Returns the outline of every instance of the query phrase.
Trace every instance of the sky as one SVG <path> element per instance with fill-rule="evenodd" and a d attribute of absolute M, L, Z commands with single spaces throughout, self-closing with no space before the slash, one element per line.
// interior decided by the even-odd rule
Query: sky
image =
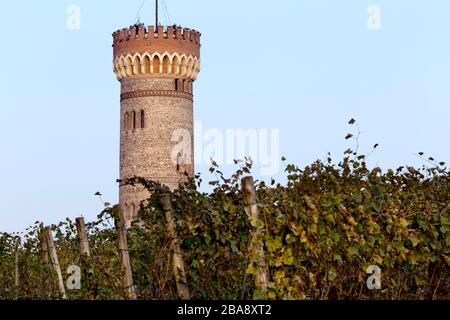
<path fill-rule="evenodd" d="M 195 84 L 195 101 L 196 139 L 205 147 L 212 132 L 242 129 L 264 130 L 276 134 L 271 155 L 287 157 L 288 161 L 302 167 L 318 159 L 324 159 L 329 151 L 337 161 L 348 147 L 354 147 L 354 142 L 343 139 L 353 129 L 347 123 L 353 117 L 360 125 L 360 152 L 368 153 L 376 142 L 381 146 L 370 158 L 371 164 L 386 168 L 407 164 L 419 166 L 425 163 L 415 155 L 422 151 L 440 161 L 450 162 L 448 139 L 450 135 L 450 44 L 448 40 L 450 1 L 446 0 L 345 0 L 263 0 L 193 1 L 165 0 L 169 17 L 161 12 L 162 22 L 196 29 L 202 33 L 201 72 Z M 50 224 L 82 215 L 91 221 L 103 208 L 103 203 L 94 194 L 100 190 L 104 200 L 114 204 L 118 201 L 119 149 L 119 84 L 112 71 L 112 32 L 133 24 L 142 0 L 102 0 L 40 1 L 25 0 L 3 2 L 0 13 L 0 25 L 2 29 L 0 101 L 0 231 L 22 231 L 38 220 Z M 203 173 L 206 180 L 215 180 L 207 174 L 208 147 L 196 156 L 196 171 Z M 153 0 L 146 0 L 139 15 L 145 24 L 154 24 Z M 68 23 L 73 17 L 72 5 L 80 9 L 79 29 Z M 267 175 L 257 165 L 254 176 L 266 180 Z M 283 181 L 283 163 L 272 175 Z M 234 167 L 224 164 L 225 172 L 231 172 Z"/>

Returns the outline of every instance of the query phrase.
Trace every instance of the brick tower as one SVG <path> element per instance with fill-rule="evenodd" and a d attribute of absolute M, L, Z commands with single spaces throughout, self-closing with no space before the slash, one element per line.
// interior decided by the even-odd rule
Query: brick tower
<path fill-rule="evenodd" d="M 173 189 L 188 175 L 194 175 L 193 128 L 193 84 L 200 70 L 200 33 L 190 29 L 178 27 L 145 27 L 143 24 L 113 32 L 113 61 L 114 71 L 121 84 L 120 131 L 120 180 L 137 176 L 160 182 Z M 136 217 L 140 203 L 148 198 L 148 193 L 141 187 L 121 186 L 119 194 L 119 201 L 128 223 Z M 180 144 L 185 146 L 180 150 Z"/>

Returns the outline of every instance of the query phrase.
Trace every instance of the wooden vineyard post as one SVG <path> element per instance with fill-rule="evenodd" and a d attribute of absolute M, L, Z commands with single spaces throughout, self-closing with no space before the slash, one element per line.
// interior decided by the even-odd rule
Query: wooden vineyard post
<path fill-rule="evenodd" d="M 85 221 L 83 217 L 78 217 L 80 218 L 76 218 L 76 225 L 78 236 L 78 237 L 80 244 L 80 250 L 81 254 L 90 257 L 90 249 L 87 235 Z"/>
<path fill-rule="evenodd" d="M 49 262 L 48 249 L 47 242 L 45 234 L 46 233 L 45 229 L 42 225 L 40 226 L 39 239 L 41 247 L 41 257 L 42 263 L 46 266 L 48 266 Z"/>
<path fill-rule="evenodd" d="M 15 251 L 15 279 L 14 284 L 15 282 L 15 287 L 18 288 L 19 286 L 19 254 L 20 242 L 20 238 L 17 238 L 16 242 Z"/>
<path fill-rule="evenodd" d="M 244 199 L 245 209 L 248 218 L 252 227 L 251 241 L 249 250 L 250 254 L 250 263 L 256 263 L 255 267 L 256 269 L 255 285 L 258 292 L 258 296 L 263 299 L 267 299 L 268 280 L 267 271 L 267 267 L 264 254 L 263 230 L 259 222 L 259 213 L 253 177 L 246 177 L 242 179 L 242 191 Z"/>
<path fill-rule="evenodd" d="M 184 265 L 179 242 L 177 235 L 175 223 L 172 211 L 171 199 L 169 193 L 164 193 L 160 195 L 160 200 L 165 214 L 166 224 L 166 228 L 169 238 L 171 242 L 171 250 L 173 251 L 172 260 L 172 266 L 175 277 L 177 287 L 178 295 L 181 300 L 190 300 L 190 295 L 187 283 Z"/>
<path fill-rule="evenodd" d="M 119 256 L 121 262 L 122 280 L 124 291 L 125 296 L 127 300 L 136 300 L 137 298 L 135 288 L 133 283 L 133 279 L 130 259 L 129 254 L 127 238 L 127 232 L 125 226 L 125 220 L 124 215 L 122 210 L 118 206 L 118 215 L 115 219 L 115 223 L 118 237 L 117 243 Z"/>
<path fill-rule="evenodd" d="M 60 295 L 62 299 L 67 299 L 66 295 L 64 283 L 60 266 L 56 250 L 53 239 L 51 227 L 46 227 L 45 230 L 45 237 L 47 242 L 47 246 L 50 258 L 51 263 L 57 275 L 58 284 L 58 288 Z"/>
<path fill-rule="evenodd" d="M 46 237 L 46 232 L 44 227 L 42 224 L 40 225 L 39 236 L 38 234 L 40 245 L 41 261 L 44 267 L 45 274 L 42 278 L 44 286 L 44 290 L 46 296 L 49 297 L 51 296 L 51 286 L 49 280 L 49 259 L 47 242 Z M 46 286 L 47 288 L 46 290 L 45 288 Z"/>

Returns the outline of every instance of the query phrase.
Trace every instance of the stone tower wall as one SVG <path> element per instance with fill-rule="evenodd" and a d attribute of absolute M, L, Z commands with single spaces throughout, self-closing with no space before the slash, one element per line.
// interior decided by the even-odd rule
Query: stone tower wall
<path fill-rule="evenodd" d="M 173 189 L 188 175 L 194 175 L 193 128 L 193 84 L 200 70 L 200 33 L 189 29 L 160 27 L 156 33 L 153 27 L 145 28 L 141 26 L 117 31 L 113 35 L 114 60 L 113 67 L 117 78 L 121 83 L 121 102 L 120 117 L 121 121 L 120 140 L 120 180 L 135 177 L 142 177 L 163 183 Z M 149 195 L 142 187 L 121 186 L 119 200 L 128 222 L 135 217 L 141 201 L 147 199 Z M 189 157 L 184 154 L 174 155 L 174 147 L 180 142 L 172 140 L 174 132 L 181 130 L 189 135 L 189 141 L 192 148 Z"/>

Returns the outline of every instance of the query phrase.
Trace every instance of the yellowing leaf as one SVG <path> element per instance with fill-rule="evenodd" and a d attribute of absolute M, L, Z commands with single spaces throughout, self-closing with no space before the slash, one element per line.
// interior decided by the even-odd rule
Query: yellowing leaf
<path fill-rule="evenodd" d="M 287 234 L 286 238 L 286 242 L 289 244 L 292 244 L 296 242 L 297 241 L 296 237 L 295 237 L 291 234 Z"/>
<path fill-rule="evenodd" d="M 415 236 L 411 236 L 409 239 L 411 242 L 414 248 L 415 247 L 420 243 L 420 240 Z"/>
<path fill-rule="evenodd" d="M 247 274 L 252 275 L 256 275 L 257 272 L 254 266 L 254 264 L 249 264 L 248 268 L 247 269 Z"/>
<path fill-rule="evenodd" d="M 377 263 L 375 264 L 382 265 L 383 261 L 383 260 L 379 255 L 375 255 L 373 258 L 373 260 Z"/>
<path fill-rule="evenodd" d="M 307 238 L 306 233 L 304 230 L 301 235 L 301 238 L 300 239 L 302 243 L 307 243 L 308 241 L 308 236 Z"/>
<path fill-rule="evenodd" d="M 283 244 L 282 243 L 281 237 L 278 236 L 266 241 L 266 245 L 269 251 L 269 252 L 273 252 L 281 248 L 282 248 Z"/>
<path fill-rule="evenodd" d="M 335 270 L 333 269 L 331 270 L 329 270 L 328 273 L 328 280 L 333 281 L 337 278 L 337 274 Z"/>
<path fill-rule="evenodd" d="M 290 266 L 293 265 L 294 261 L 294 257 L 291 249 L 288 249 L 284 255 L 283 254 L 283 259 L 284 265 Z"/>
<path fill-rule="evenodd" d="M 447 255 L 442 255 L 444 259 L 448 265 L 449 267 L 450 265 L 450 257 L 446 256 Z"/>
<path fill-rule="evenodd" d="M 354 218 L 350 216 L 350 217 L 347 218 L 348 221 L 351 225 L 356 226 L 357 224 L 357 223 Z"/>
<path fill-rule="evenodd" d="M 269 291 L 268 294 L 268 298 L 271 300 L 275 300 L 277 297 L 276 293 L 273 291 Z"/>
<path fill-rule="evenodd" d="M 400 218 L 399 220 L 399 224 L 403 227 L 405 228 L 408 227 L 409 223 L 405 218 Z"/>

